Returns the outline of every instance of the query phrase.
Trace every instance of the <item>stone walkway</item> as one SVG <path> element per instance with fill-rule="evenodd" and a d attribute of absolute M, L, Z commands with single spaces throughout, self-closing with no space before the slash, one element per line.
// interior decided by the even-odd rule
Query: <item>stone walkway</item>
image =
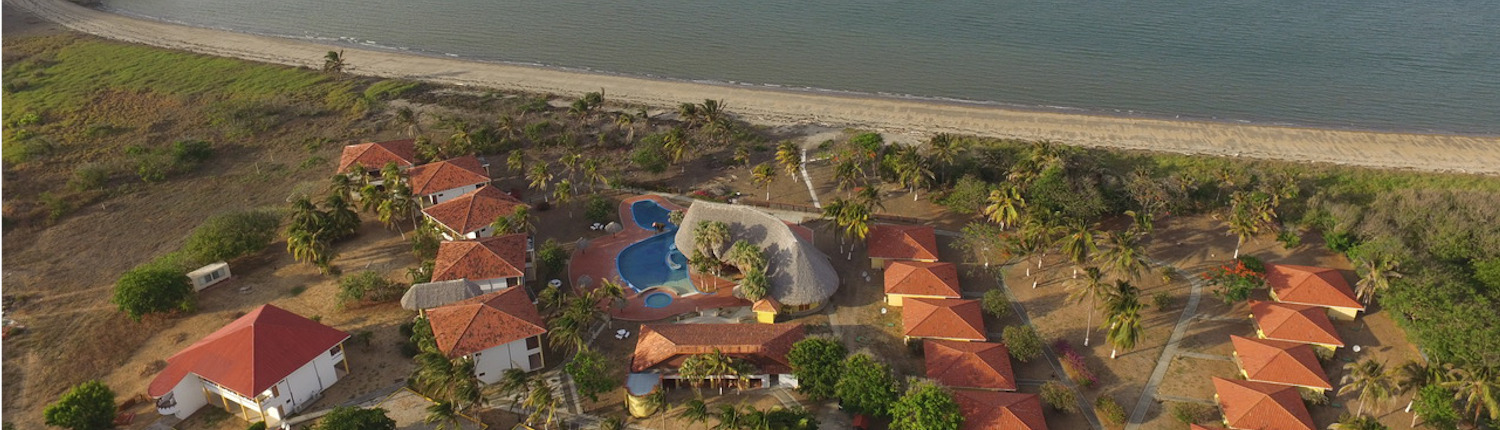
<path fill-rule="evenodd" d="M 1125 430 L 1135 430 L 1139 428 L 1153 403 L 1157 401 L 1157 391 L 1174 357 L 1178 355 L 1179 344 L 1187 329 L 1194 317 L 1201 299 L 1202 281 L 1195 277 L 1187 276 L 1178 271 L 1178 275 L 1185 279 L 1190 279 L 1191 291 L 1189 300 L 1159 358 L 1156 366 L 1147 382 L 1143 391 L 1126 423 Z M 1159 262 L 1152 261 L 1153 264 L 1163 265 Z"/>
<path fill-rule="evenodd" d="M 1074 392 L 1078 402 L 1079 414 L 1083 416 L 1093 429 L 1103 429 L 1102 425 L 1095 413 L 1094 409 L 1082 392 L 1069 378 L 1060 378 L 1060 382 L 1064 384 L 1068 389 Z M 1024 325 L 1031 326 L 1033 324 L 1023 305 L 1011 292 L 1008 285 L 1002 277 L 997 277 L 997 281 L 1002 287 L 1014 311 Z M 1050 347 L 1041 348 L 1047 361 L 1057 374 L 1065 374 L 1058 358 Z M 990 338 L 1001 338 L 1001 333 L 989 333 Z"/>

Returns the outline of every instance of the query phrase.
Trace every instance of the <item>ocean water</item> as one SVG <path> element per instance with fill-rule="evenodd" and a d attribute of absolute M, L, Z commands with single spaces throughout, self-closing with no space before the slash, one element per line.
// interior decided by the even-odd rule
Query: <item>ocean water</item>
<path fill-rule="evenodd" d="M 1184 1 L 1180 0 L 1099 1 L 937 0 L 260 0 L 104 0 L 106 10 L 212 28 L 313 39 L 478 60 L 516 62 L 666 78 L 985 102 L 1024 107 L 1138 115 L 1394 130 L 1500 134 L 1500 2 L 1481 0 Z"/>

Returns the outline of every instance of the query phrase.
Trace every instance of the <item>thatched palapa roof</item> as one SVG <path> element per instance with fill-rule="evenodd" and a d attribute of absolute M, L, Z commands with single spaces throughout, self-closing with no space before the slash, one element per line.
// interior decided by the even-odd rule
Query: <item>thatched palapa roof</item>
<path fill-rule="evenodd" d="M 771 286 L 771 296 L 783 305 L 800 306 L 824 302 L 838 289 L 839 279 L 826 255 L 794 233 L 788 225 L 776 217 L 752 207 L 697 201 L 688 208 L 675 238 L 677 248 L 689 256 L 696 247 L 692 229 L 701 221 L 722 221 L 730 227 L 730 244 L 740 239 L 758 245 L 766 256 L 767 273 Z"/>
<path fill-rule="evenodd" d="M 417 284 L 410 287 L 400 300 L 402 307 L 409 310 L 422 310 L 445 305 L 481 295 L 482 291 L 478 285 L 465 279 L 457 279 L 455 280 L 432 282 Z"/>

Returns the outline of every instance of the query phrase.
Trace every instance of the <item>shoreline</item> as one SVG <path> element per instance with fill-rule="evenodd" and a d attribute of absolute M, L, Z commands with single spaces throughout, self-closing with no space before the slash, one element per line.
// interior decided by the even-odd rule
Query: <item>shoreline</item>
<path fill-rule="evenodd" d="M 110 39 L 204 54 L 286 65 L 317 68 L 328 49 L 344 49 L 349 73 L 381 77 L 418 80 L 459 86 L 572 96 L 602 89 L 608 100 L 666 108 L 707 99 L 725 99 L 729 112 L 753 123 L 779 125 L 798 124 L 866 128 L 895 133 L 918 134 L 948 133 L 1031 140 L 1050 140 L 1077 146 L 1322 163 L 1431 171 L 1500 175 L 1500 136 L 1441 134 L 1258 124 L 1231 120 L 1181 119 L 1099 114 L 1085 109 L 1058 111 L 994 103 L 735 83 L 680 80 L 564 68 L 471 60 L 396 49 L 375 49 L 357 44 L 332 44 L 188 26 L 106 12 L 59 0 L 4 0 L 8 4 L 72 30 Z"/>

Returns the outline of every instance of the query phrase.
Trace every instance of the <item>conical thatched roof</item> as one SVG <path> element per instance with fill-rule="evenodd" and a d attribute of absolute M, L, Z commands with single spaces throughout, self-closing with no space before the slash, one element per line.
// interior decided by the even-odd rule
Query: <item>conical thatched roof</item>
<path fill-rule="evenodd" d="M 824 302 L 837 290 L 839 283 L 838 277 L 827 256 L 797 235 L 780 219 L 752 207 L 696 201 L 688 208 L 675 238 L 678 249 L 689 255 L 696 246 L 692 229 L 701 221 L 722 221 L 730 227 L 730 242 L 745 240 L 759 246 L 766 256 L 767 274 L 771 284 L 771 296 L 783 305 L 798 306 Z"/>

